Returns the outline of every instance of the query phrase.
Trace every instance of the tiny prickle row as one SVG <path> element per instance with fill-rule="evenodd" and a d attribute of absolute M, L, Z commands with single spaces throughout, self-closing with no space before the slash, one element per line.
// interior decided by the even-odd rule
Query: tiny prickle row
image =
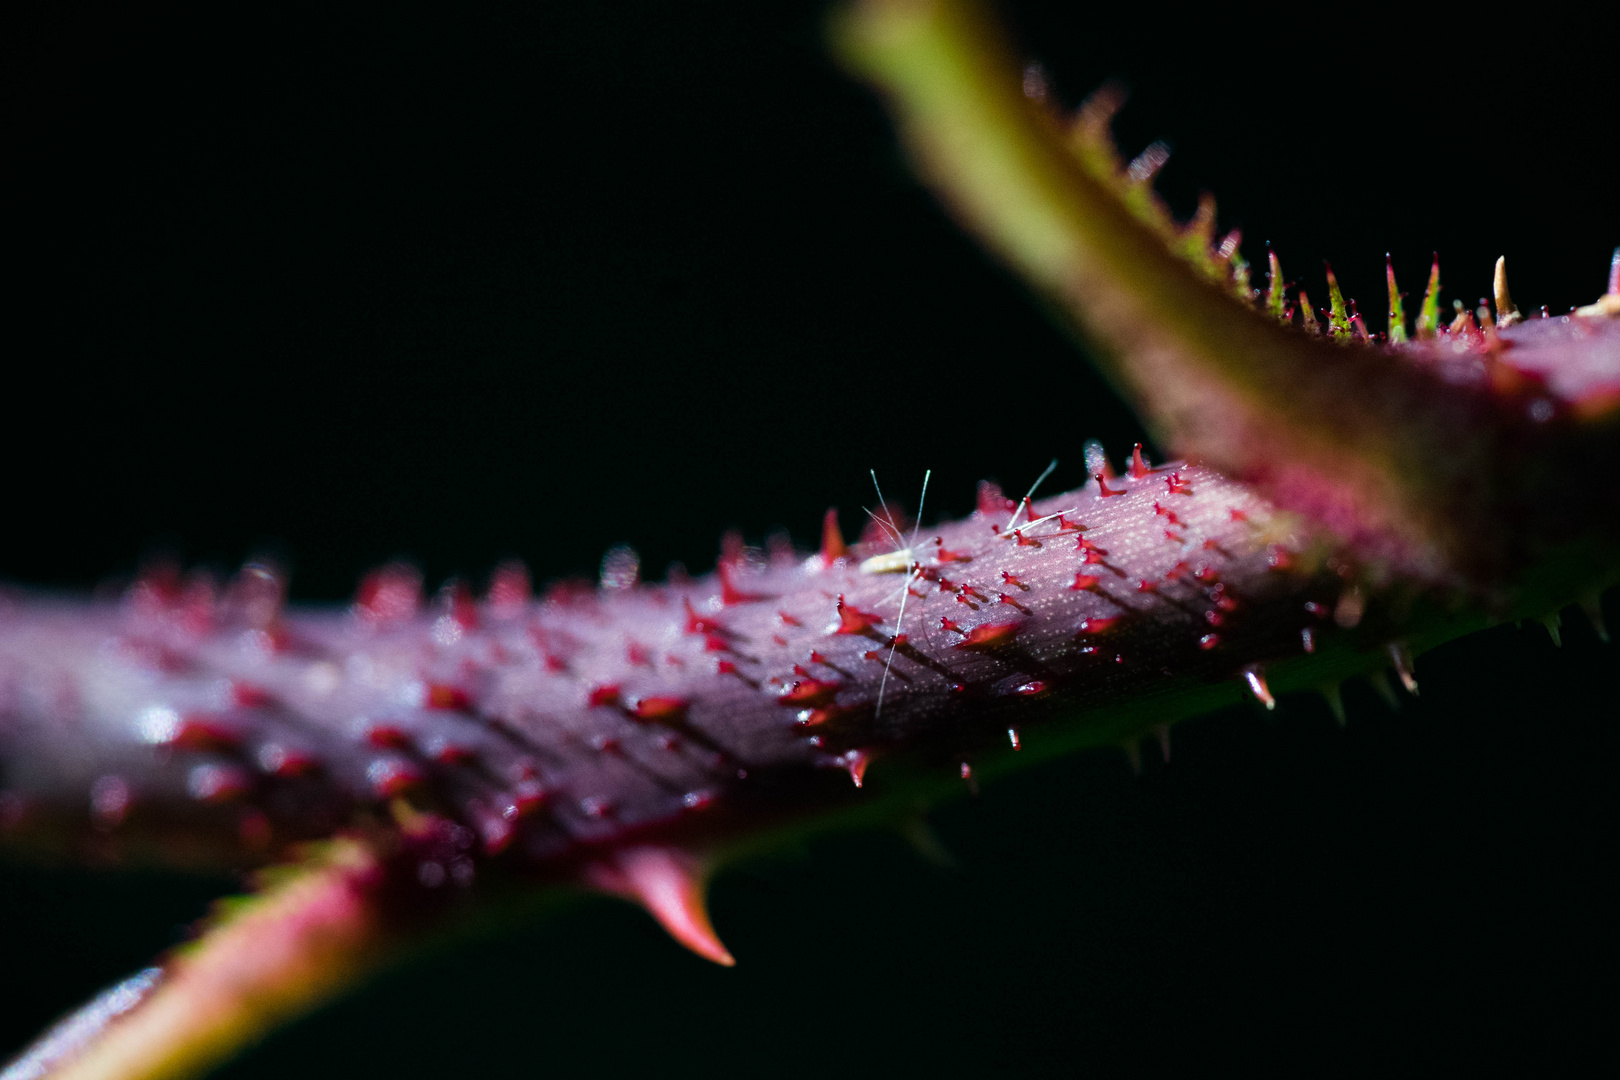
<path fill-rule="evenodd" d="M 819 553 L 752 549 L 728 535 L 715 573 L 696 580 L 643 584 L 630 549 L 609 552 L 599 586 L 562 582 L 535 599 L 521 565 L 498 567 L 482 599 L 454 581 L 426 604 L 414 569 L 392 564 L 368 574 L 347 610 L 288 607 L 275 570 L 251 564 L 221 588 L 209 577 L 158 569 L 142 575 L 116 603 L 12 597 L 0 613 L 4 829 L 12 841 L 55 840 L 99 854 L 140 853 L 254 863 L 282 857 L 287 845 L 377 817 L 396 801 L 456 823 L 463 847 L 446 865 L 423 864 L 422 885 L 469 881 L 481 859 L 538 865 L 568 861 L 738 802 L 813 800 L 828 769 L 861 783 L 869 762 L 900 754 L 954 772 L 1054 716 L 1135 693 L 1166 678 L 1250 685 L 1267 697 L 1261 663 L 1315 648 L 1322 635 L 1360 618 L 1353 572 L 1290 517 L 1206 467 L 1145 465 L 1139 447 L 1121 476 L 1092 448 L 1097 474 L 1088 486 L 1053 498 L 1013 500 L 985 483 L 970 518 L 916 530 L 885 506 L 861 542 L 847 546 L 830 511 Z"/>

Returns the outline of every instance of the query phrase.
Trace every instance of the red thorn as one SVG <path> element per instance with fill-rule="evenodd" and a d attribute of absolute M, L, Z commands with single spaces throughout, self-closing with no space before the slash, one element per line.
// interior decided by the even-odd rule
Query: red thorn
<path fill-rule="evenodd" d="M 210 803 L 230 802 L 247 794 L 253 783 L 246 771 L 237 766 L 206 763 L 193 767 L 187 778 L 187 789 L 189 794 L 199 801 Z"/>
<path fill-rule="evenodd" d="M 448 766 L 458 766 L 470 764 L 476 761 L 478 756 L 475 750 L 465 745 L 451 742 L 444 742 L 437 750 L 433 757 L 438 763 Z"/>
<path fill-rule="evenodd" d="M 450 618 L 462 631 L 471 631 L 477 628 L 477 610 L 471 591 L 463 581 L 451 581 L 440 592 L 439 603 L 444 614 Z"/>
<path fill-rule="evenodd" d="M 1105 556 L 1109 554 L 1108 550 L 1097 545 L 1084 537 L 1079 537 L 1076 549 L 1092 555 Z"/>
<path fill-rule="evenodd" d="M 1074 582 L 1069 588 L 1074 591 L 1087 590 L 1093 589 L 1098 585 L 1100 578 L 1096 576 L 1083 573 L 1077 573 Z"/>
<path fill-rule="evenodd" d="M 814 709 L 806 708 L 798 716 L 796 722 L 800 727 L 812 727 L 820 725 L 844 715 L 848 710 L 835 705 L 829 705 Z"/>
<path fill-rule="evenodd" d="M 549 794 L 536 780 L 524 780 L 514 786 L 502 811 L 502 816 L 507 820 L 517 820 L 528 816 L 540 808 L 549 799 Z"/>
<path fill-rule="evenodd" d="M 1127 474 L 1133 479 L 1140 479 L 1148 475 L 1151 470 L 1146 466 L 1142 454 L 1142 446 L 1139 442 L 1133 445 L 1132 459 Z"/>
<path fill-rule="evenodd" d="M 1031 497 L 1027 495 L 1022 498 L 1020 503 L 1023 513 L 1023 518 L 1026 525 L 1036 520 L 1038 516 L 1033 509 L 1032 504 Z"/>
<path fill-rule="evenodd" d="M 632 710 L 632 715 L 638 720 L 657 723 L 678 721 L 683 718 L 688 707 L 688 702 L 682 698 L 666 696 L 649 696 L 638 700 Z"/>
<path fill-rule="evenodd" d="M 411 747 L 411 739 L 402 729 L 391 725 L 378 724 L 369 727 L 365 733 L 365 741 L 375 747 L 387 749 L 405 750 Z"/>
<path fill-rule="evenodd" d="M 1043 545 L 1037 540 L 1024 537 L 1021 529 L 1013 529 L 1013 535 L 1018 546 L 1035 547 L 1039 548 Z"/>
<path fill-rule="evenodd" d="M 1165 516 L 1171 525 L 1182 525 L 1184 523 L 1175 512 L 1162 506 L 1159 502 L 1155 501 L 1153 507 L 1156 515 Z"/>
<path fill-rule="evenodd" d="M 604 706 L 616 706 L 620 700 L 620 686 L 616 684 L 603 684 L 592 688 L 588 693 L 587 705 L 591 707 Z"/>
<path fill-rule="evenodd" d="M 972 556 L 964 553 L 955 552 L 941 547 L 935 553 L 936 560 L 941 563 L 967 563 L 972 561 Z"/>
<path fill-rule="evenodd" d="M 1158 587 L 1158 582 L 1142 579 L 1138 581 L 1137 592 L 1156 592 Z"/>
<path fill-rule="evenodd" d="M 241 739 L 240 733 L 208 717 L 185 716 L 172 730 L 163 744 L 175 749 L 189 751 L 226 751 L 234 749 L 240 745 Z"/>
<path fill-rule="evenodd" d="M 488 603 L 498 614 L 507 615 L 517 612 L 529 602 L 532 592 L 532 583 L 527 567 L 520 561 L 513 560 L 500 564 L 493 573 L 486 598 Z"/>
<path fill-rule="evenodd" d="M 700 860 L 680 849 L 661 846 L 639 846 L 620 850 L 611 856 L 611 864 L 595 864 L 587 873 L 588 879 L 599 887 L 640 903 L 676 941 L 701 957 L 724 966 L 735 966 L 735 960 L 717 937 L 706 907 L 706 874 Z"/>
<path fill-rule="evenodd" d="M 1034 680 L 1014 688 L 1014 694 L 1026 696 L 1032 696 L 1045 692 L 1048 688 L 1048 682 L 1041 680 Z M 1020 749 L 1016 736 L 1012 736 L 1013 749 Z"/>
<path fill-rule="evenodd" d="M 647 648 L 639 643 L 632 641 L 627 644 L 627 660 L 630 665 L 652 667 L 652 660 L 650 652 Z"/>
<path fill-rule="evenodd" d="M 812 679 L 796 680 L 778 699 L 778 704 L 789 707 L 820 707 L 832 702 L 842 685 L 835 682 Z"/>
<path fill-rule="evenodd" d="M 1001 571 L 1001 579 L 1007 584 L 1019 589 L 1028 590 L 1028 588 L 1018 577 L 1007 571 Z"/>
<path fill-rule="evenodd" d="M 823 565 L 830 566 L 836 561 L 847 557 L 847 547 L 840 531 L 837 508 L 829 508 L 824 515 L 820 555 Z"/>
<path fill-rule="evenodd" d="M 746 592 L 737 587 L 733 577 L 740 560 L 740 555 L 738 561 L 722 561 L 717 564 L 717 573 L 721 586 L 721 598 L 723 606 L 730 606 L 761 601 L 770 598 L 766 595 Z"/>
<path fill-rule="evenodd" d="M 730 646 L 726 639 L 715 633 L 706 633 L 704 637 L 704 652 L 720 652 L 731 651 Z"/>
<path fill-rule="evenodd" d="M 365 621 L 375 624 L 383 624 L 401 621 L 414 615 L 421 604 L 421 576 L 414 568 L 402 563 L 391 563 L 370 572 L 364 576 L 357 594 L 355 610 Z"/>
<path fill-rule="evenodd" d="M 979 651 L 996 649 L 1012 643 L 1022 622 L 1006 622 L 1004 623 L 987 623 L 979 625 L 967 633 L 963 640 L 957 643 L 954 648 Z"/>
<path fill-rule="evenodd" d="M 1257 666 L 1251 665 L 1243 670 L 1243 676 L 1253 696 L 1269 711 L 1275 709 L 1276 701 L 1267 684 L 1262 670 Z"/>
<path fill-rule="evenodd" d="M 1220 642 L 1219 634 L 1211 633 L 1202 636 L 1198 642 L 1200 649 L 1207 651 L 1216 647 Z"/>
<path fill-rule="evenodd" d="M 267 690 L 257 685 L 239 680 L 231 680 L 231 695 L 233 704 L 242 708 L 258 708 L 272 704 L 274 699 Z"/>
<path fill-rule="evenodd" d="M 846 603 L 843 595 L 839 594 L 837 602 L 837 613 L 840 621 L 839 626 L 834 629 L 833 633 L 841 635 L 868 633 L 874 625 L 883 622 L 881 617 L 860 611 L 852 605 Z"/>
<path fill-rule="evenodd" d="M 989 481 L 979 481 L 977 493 L 977 512 L 985 516 L 997 516 L 1015 509 L 1016 504 L 1006 498 L 999 485 Z"/>
<path fill-rule="evenodd" d="M 1174 471 L 1166 478 L 1168 494 L 1173 495 L 1193 495 L 1193 490 L 1190 483 L 1181 479 L 1180 471 Z"/>
<path fill-rule="evenodd" d="M 724 629 L 715 619 L 702 617 L 695 611 L 689 598 L 682 597 L 682 602 L 686 615 L 685 632 L 691 634 L 723 633 Z"/>
<path fill-rule="evenodd" d="M 1288 570 L 1293 568 L 1296 562 L 1294 554 L 1287 549 L 1280 545 L 1272 545 L 1268 559 L 1269 564 L 1273 569 L 1282 570 Z"/>
<path fill-rule="evenodd" d="M 264 772 L 282 778 L 288 778 L 309 775 L 317 770 L 319 763 L 314 756 L 306 752 L 277 743 L 268 743 L 261 747 L 256 756 L 257 763 Z"/>
<path fill-rule="evenodd" d="M 1107 497 L 1124 495 L 1128 492 L 1123 488 L 1116 490 L 1111 489 L 1107 486 L 1105 475 L 1101 472 L 1097 472 L 1093 478 L 1098 482 L 1100 494 L 1099 497 Z"/>
<path fill-rule="evenodd" d="M 1096 634 L 1106 632 L 1122 620 L 1120 616 L 1089 618 L 1082 621 L 1079 627 L 1079 634 Z"/>
<path fill-rule="evenodd" d="M 1219 573 L 1211 566 L 1204 566 L 1197 571 L 1194 575 L 1195 579 L 1200 582 L 1206 584 L 1219 581 Z"/>
<path fill-rule="evenodd" d="M 471 705 L 471 699 L 467 692 L 452 685 L 440 683 L 430 683 L 427 688 L 424 703 L 426 708 L 444 711 L 467 711 Z"/>
<path fill-rule="evenodd" d="M 367 778 L 375 794 L 385 799 L 403 794 L 425 782 L 426 777 L 413 763 L 399 758 L 381 758 L 372 762 L 367 768 Z"/>
<path fill-rule="evenodd" d="M 963 633 L 957 623 L 950 619 L 942 617 L 940 621 L 941 630 L 947 632 Z"/>
<path fill-rule="evenodd" d="M 1056 519 L 1059 525 L 1059 532 L 1082 532 L 1087 531 L 1088 527 L 1079 522 L 1072 522 L 1067 519 L 1065 515 L 1059 514 Z"/>

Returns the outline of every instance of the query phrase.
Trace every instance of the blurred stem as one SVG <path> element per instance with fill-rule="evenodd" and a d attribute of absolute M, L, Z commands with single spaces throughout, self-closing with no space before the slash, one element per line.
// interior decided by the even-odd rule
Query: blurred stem
<path fill-rule="evenodd" d="M 170 956 L 154 989 L 128 1011 L 87 1032 L 83 1044 L 60 1047 L 45 1074 L 56 1080 L 171 1080 L 203 1074 L 280 1025 L 347 990 L 396 953 L 400 940 L 378 908 L 377 895 L 385 873 L 375 852 L 361 841 L 346 839 L 323 844 L 306 864 L 277 871 L 261 895 L 223 903 L 215 923 L 198 940 Z"/>
<path fill-rule="evenodd" d="M 1496 459 L 1496 430 L 1481 419 L 1482 402 L 1437 393 L 1433 377 L 1372 348 L 1352 348 L 1286 328 L 1201 274 L 1184 248 L 1204 233 L 1186 229 L 1170 243 L 1127 203 L 1145 194 L 1122 175 L 1106 129 L 1106 108 L 1072 123 L 1023 93 L 1021 69 L 995 21 L 969 0 L 862 0 L 847 11 L 834 30 L 846 62 L 883 91 L 918 170 L 969 230 L 1056 304 L 1085 337 L 1097 362 L 1169 451 L 1204 460 L 1340 534 L 1370 563 L 1430 581 L 1452 579 L 1473 562 L 1482 521 L 1493 509 L 1466 480 L 1486 473 Z"/>

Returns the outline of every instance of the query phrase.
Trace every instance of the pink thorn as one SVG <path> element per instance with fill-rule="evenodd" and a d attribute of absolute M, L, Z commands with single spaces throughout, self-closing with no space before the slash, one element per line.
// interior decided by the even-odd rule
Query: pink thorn
<path fill-rule="evenodd" d="M 662 696 L 643 697 L 637 702 L 632 712 L 636 719 L 646 722 L 673 722 L 684 718 L 689 703 L 683 698 Z"/>
<path fill-rule="evenodd" d="M 836 560 L 847 557 L 847 548 L 839 527 L 837 508 L 829 508 L 824 517 L 820 556 L 824 566 L 831 566 Z"/>
<path fill-rule="evenodd" d="M 1275 709 L 1276 702 L 1267 685 L 1262 671 L 1256 667 L 1250 667 L 1243 670 L 1243 676 L 1255 698 L 1261 702 L 1268 711 Z"/>
<path fill-rule="evenodd" d="M 870 755 L 860 750 L 851 750 L 845 754 L 843 760 L 846 768 L 854 784 L 858 789 L 863 786 L 865 773 L 871 761 Z"/>
<path fill-rule="evenodd" d="M 680 849 L 658 846 L 642 846 L 620 850 L 612 856 L 613 866 L 596 865 L 589 874 L 595 884 L 641 904 L 675 940 L 699 956 L 723 966 L 735 966 L 735 960 L 718 938 L 706 908 L 704 872 L 696 859 Z"/>

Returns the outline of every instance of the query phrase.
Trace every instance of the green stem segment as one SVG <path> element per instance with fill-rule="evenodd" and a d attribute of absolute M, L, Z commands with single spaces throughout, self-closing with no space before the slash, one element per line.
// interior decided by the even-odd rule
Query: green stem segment
<path fill-rule="evenodd" d="M 1288 329 L 1208 280 L 1127 205 L 1129 180 L 1119 173 L 1113 149 L 1089 144 L 1105 135 L 1083 110 L 1072 131 L 1045 104 L 1024 97 L 1018 68 L 994 23 L 967 0 L 864 0 L 838 26 L 839 43 L 848 62 L 885 92 L 920 170 L 968 227 L 1070 316 L 1108 374 L 1167 448 L 1243 479 L 1336 532 L 1376 565 L 1423 580 L 1454 581 L 1472 556 L 1483 507 L 1456 507 L 1467 476 L 1478 476 L 1500 457 L 1487 402 L 1444 391 L 1433 375 L 1382 350 L 1318 338 Z"/>
<path fill-rule="evenodd" d="M 55 1063 L 52 1080 L 169 1080 L 202 1074 L 283 1023 L 350 988 L 397 952 L 398 940 L 379 911 L 375 896 L 384 872 L 373 850 L 358 840 L 339 840 L 323 845 L 318 856 L 300 868 L 283 872 L 280 880 L 256 897 L 235 902 L 218 924 L 169 959 L 155 988 L 139 1003 Z"/>

